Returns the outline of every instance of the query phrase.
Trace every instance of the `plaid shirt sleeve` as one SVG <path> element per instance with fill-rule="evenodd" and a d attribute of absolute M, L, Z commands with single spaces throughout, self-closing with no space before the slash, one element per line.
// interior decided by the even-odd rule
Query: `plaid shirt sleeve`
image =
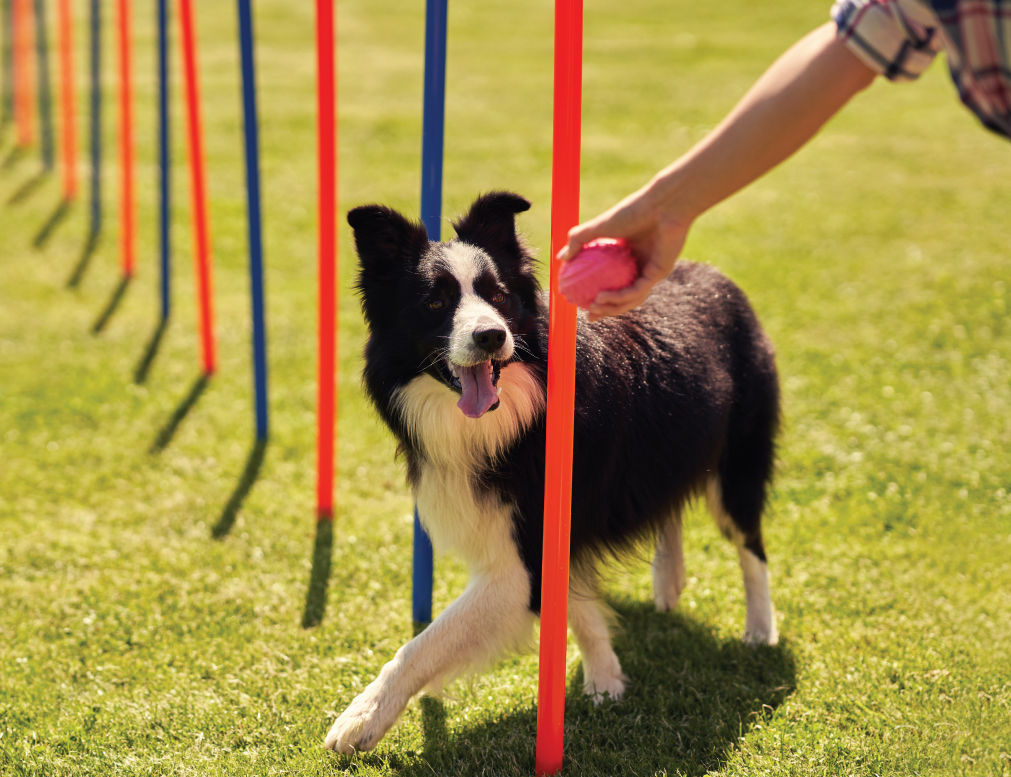
<path fill-rule="evenodd" d="M 927 68 L 942 45 L 937 25 L 929 24 L 933 16 L 926 14 L 908 14 L 896 0 L 838 0 L 832 8 L 831 15 L 837 26 L 839 35 L 856 55 L 875 72 L 895 81 L 914 80 Z"/>
<path fill-rule="evenodd" d="M 1007 0 L 836 0 L 831 12 L 840 36 L 854 53 L 874 71 L 896 81 L 915 79 L 926 69 L 938 51 L 945 50 L 951 76 L 958 90 L 960 100 L 990 129 L 1011 139 L 1011 3 Z"/>
<path fill-rule="evenodd" d="M 1011 139 L 1011 5 L 1005 0 L 930 0 L 930 5 L 944 32 L 945 41 L 944 45 L 952 78 L 958 89 L 960 99 L 991 130 Z"/>

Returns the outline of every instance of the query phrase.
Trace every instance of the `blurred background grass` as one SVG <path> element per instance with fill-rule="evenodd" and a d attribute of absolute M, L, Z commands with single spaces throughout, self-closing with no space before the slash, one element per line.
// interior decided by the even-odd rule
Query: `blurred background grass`
<path fill-rule="evenodd" d="M 438 702 L 415 703 L 375 753 L 347 760 L 321 751 L 329 722 L 410 635 L 410 500 L 392 441 L 360 394 L 362 321 L 350 288 L 355 263 L 347 229 L 341 229 L 339 478 L 332 567 L 321 624 L 302 629 L 314 542 L 315 173 L 313 23 L 310 3 L 256 2 L 272 432 L 258 476 L 226 531 L 214 540 L 254 449 L 236 19 L 231 5 L 203 3 L 198 9 L 221 366 L 162 451 L 148 452 L 199 376 L 177 38 L 172 42 L 174 315 L 144 383 L 132 378 L 157 323 L 154 10 L 134 9 L 140 260 L 137 277 L 99 336 L 90 332 L 118 283 L 113 33 L 104 33 L 106 230 L 76 289 L 66 285 L 85 245 L 86 205 L 79 201 L 40 250 L 31 242 L 59 201 L 55 176 L 19 202 L 10 199 L 37 171 L 36 157 L 11 158 L 12 127 L 0 138 L 0 309 L 0 771 L 12 774 L 530 774 L 533 762 L 537 659 L 513 657 Z M 959 105 L 940 62 L 918 84 L 875 84 L 794 159 L 696 224 L 684 255 L 719 266 L 747 291 L 778 349 L 786 418 L 767 537 L 783 642 L 777 649 L 750 651 L 738 645 L 744 603 L 733 553 L 702 514 L 689 516 L 685 551 L 690 583 L 676 616 L 653 614 L 645 551 L 612 576 L 606 593 L 623 618 L 617 648 L 633 684 L 627 701 L 594 709 L 570 694 L 566 774 L 997 775 L 1010 772 L 1011 438 L 1008 218 L 1011 146 L 981 129 Z M 630 1 L 619 6 L 594 0 L 586 4 L 582 213 L 590 216 L 637 186 L 712 127 L 777 54 L 827 16 L 828 5 Z M 449 221 L 481 191 L 511 187 L 535 203 L 520 225 L 545 258 L 550 204 L 552 12 L 548 4 L 520 1 L 452 5 L 450 13 L 444 213 Z M 371 201 L 418 211 L 424 4 L 346 1 L 338 9 L 340 209 Z M 443 608 L 465 584 L 463 568 L 449 558 L 437 563 L 435 610 Z M 85 119 L 86 30 L 77 29 L 80 119 Z M 581 674 L 573 646 L 570 686 Z"/>

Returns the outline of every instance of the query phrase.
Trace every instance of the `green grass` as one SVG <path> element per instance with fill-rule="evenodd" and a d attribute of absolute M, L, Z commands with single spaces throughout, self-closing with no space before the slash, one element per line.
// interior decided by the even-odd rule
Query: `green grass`
<path fill-rule="evenodd" d="M 85 242 L 86 201 L 78 202 L 40 250 L 30 243 L 59 200 L 55 175 L 19 203 L 8 200 L 37 170 L 34 156 L 0 168 L 0 773 L 7 775 L 520 775 L 533 773 L 537 658 L 532 654 L 508 659 L 438 702 L 414 702 L 376 752 L 349 759 L 322 751 L 329 722 L 410 635 L 410 499 L 393 445 L 359 391 L 363 324 L 350 288 L 354 262 L 347 229 L 341 229 L 339 504 L 325 602 L 318 595 L 325 552 L 314 570 L 315 153 L 311 3 L 257 2 L 272 420 L 271 440 L 247 495 L 239 488 L 254 459 L 237 37 L 230 4 L 199 4 L 221 366 L 163 448 L 150 450 L 198 378 L 180 89 L 174 95 L 174 313 L 144 383 L 133 376 L 157 323 L 153 12 L 136 10 L 139 272 L 100 335 L 90 332 L 117 285 L 114 53 L 106 51 L 106 229 L 76 288 L 66 288 Z M 633 684 L 626 700 L 594 709 L 574 693 L 568 697 L 566 775 L 998 775 L 1011 773 L 1011 372 L 1010 145 L 982 131 L 959 105 L 940 62 L 919 84 L 873 86 L 795 159 L 703 219 L 693 231 L 685 255 L 720 266 L 747 290 L 778 349 L 786 419 L 767 531 L 782 644 L 754 651 L 739 644 L 744 602 L 733 553 L 702 513 L 692 513 L 685 533 L 689 587 L 675 616 L 652 612 L 648 564 L 635 558 L 609 578 L 606 595 L 623 619 L 616 646 Z M 586 7 L 582 212 L 593 213 L 636 186 L 711 127 L 778 52 L 825 17 L 828 3 L 594 2 Z M 452 218 L 481 190 L 512 187 L 535 201 L 521 225 L 545 257 L 550 200 L 551 12 L 548 4 L 525 1 L 455 4 L 450 13 L 445 212 Z M 341 206 L 377 201 L 418 210 L 423 4 L 347 1 L 339 7 Z M 436 565 L 436 611 L 462 590 L 464 569 L 450 558 Z M 78 30 L 80 87 L 86 75 L 84 26 Z M 570 691 L 579 683 L 578 655 L 570 647 Z M 0 137 L 0 158 L 7 158 L 14 138 L 8 126 Z"/>

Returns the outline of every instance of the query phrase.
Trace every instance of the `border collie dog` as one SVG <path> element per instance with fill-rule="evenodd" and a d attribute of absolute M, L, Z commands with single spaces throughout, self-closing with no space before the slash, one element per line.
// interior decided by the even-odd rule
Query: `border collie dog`
<path fill-rule="evenodd" d="M 343 753 L 374 748 L 414 696 L 529 643 L 540 605 L 544 474 L 547 310 L 532 269 L 532 258 L 515 231 L 515 216 L 531 205 L 517 194 L 498 192 L 481 196 L 455 225 L 456 240 L 430 243 L 424 226 L 378 204 L 354 208 L 348 215 L 360 261 L 358 287 L 369 334 L 365 352 L 364 384 L 372 401 L 399 442 L 420 516 L 437 550 L 458 552 L 469 566 L 470 582 L 462 595 L 394 656 L 332 725 L 324 744 Z M 680 513 L 689 497 L 704 494 L 713 517 L 738 550 L 746 597 L 745 642 L 772 645 L 778 640 L 760 523 L 773 466 L 779 395 L 772 348 L 742 292 L 716 270 L 681 261 L 641 308 L 621 317 L 578 325 L 573 474 L 569 624 L 581 651 L 585 692 L 595 699 L 621 697 L 627 683 L 610 641 L 608 611 L 595 592 L 597 563 L 647 537 L 656 541 L 653 575 L 656 606 L 665 611 L 674 607 L 685 584 Z"/>

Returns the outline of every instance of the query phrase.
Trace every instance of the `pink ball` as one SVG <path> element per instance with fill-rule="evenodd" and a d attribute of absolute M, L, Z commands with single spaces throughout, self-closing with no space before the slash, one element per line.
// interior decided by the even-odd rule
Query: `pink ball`
<path fill-rule="evenodd" d="M 625 239 L 598 238 L 585 244 L 576 256 L 564 264 L 559 273 L 559 289 L 570 303 L 587 309 L 601 291 L 622 289 L 633 283 L 638 276 L 638 266 Z"/>

